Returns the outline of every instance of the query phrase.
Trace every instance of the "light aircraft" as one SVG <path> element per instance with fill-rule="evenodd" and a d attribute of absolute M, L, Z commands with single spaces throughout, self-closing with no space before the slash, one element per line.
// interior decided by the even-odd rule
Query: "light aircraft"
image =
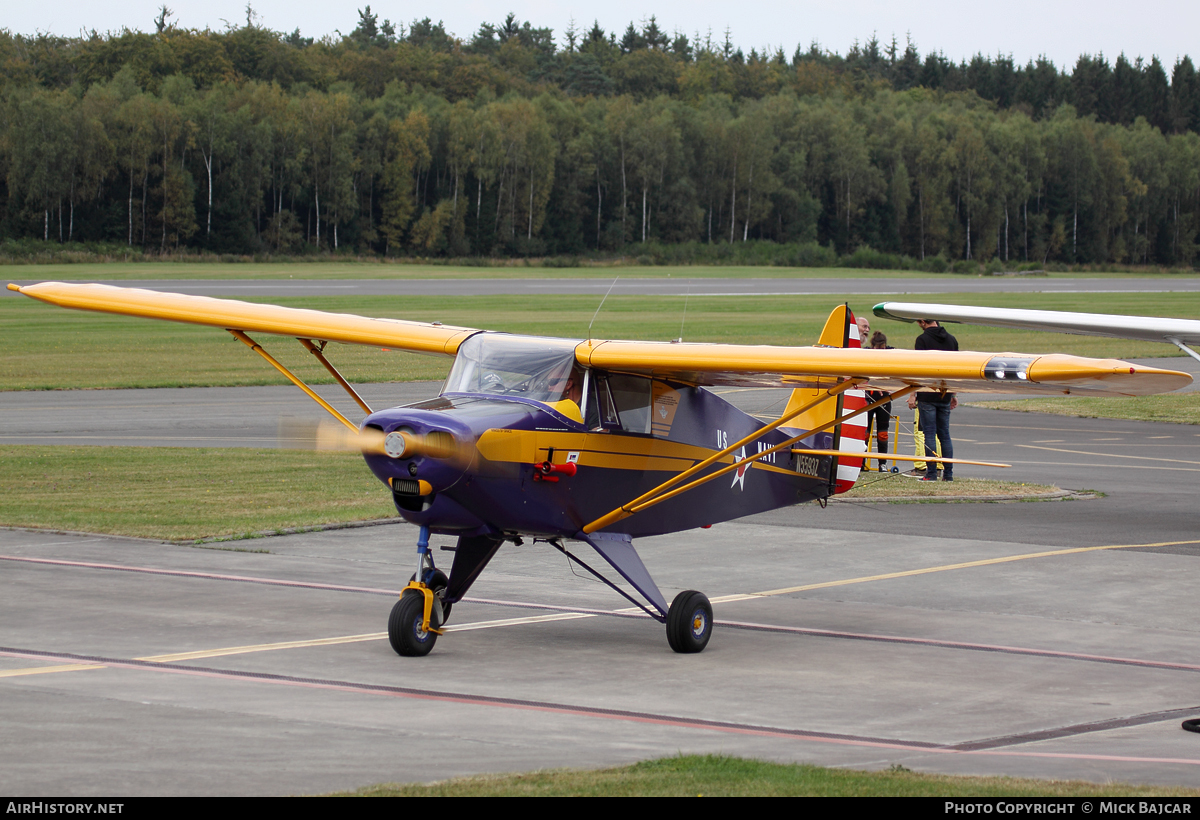
<path fill-rule="evenodd" d="M 200 324 L 228 330 L 326 408 L 392 495 L 398 514 L 418 527 L 416 571 L 390 614 L 388 632 L 393 649 L 405 656 L 427 655 L 451 612 L 503 543 L 530 538 L 550 544 L 665 626 L 670 647 L 681 654 L 702 651 L 712 635 L 713 609 L 703 593 L 685 589 L 669 605 L 633 546 L 633 538 L 682 531 L 844 492 L 856 482 L 866 448 L 865 412 L 918 390 L 1137 395 L 1174 390 L 1191 382 L 1188 374 L 1120 362 L 1059 355 L 862 349 L 853 315 L 846 305 L 833 310 L 815 347 L 786 347 L 544 338 L 390 319 L 380 319 L 102 285 L 46 282 L 8 289 L 63 307 Z M 329 341 L 455 357 L 439 398 L 374 412 L 324 356 Z M 351 422 L 251 339 L 250 332 L 294 337 L 322 363 L 367 415 L 360 425 Z M 704 388 L 717 385 L 785 388 L 791 391 L 781 418 L 764 424 Z M 571 552 L 569 541 L 586 543 L 642 597 L 630 594 Z M 456 536 L 449 575 L 435 567 L 430 535 Z M 867 403 L 867 387 L 891 393 L 879 402 Z"/>
<path fill-rule="evenodd" d="M 875 316 L 909 322 L 924 319 L 950 323 L 960 323 L 1141 340 L 1172 344 L 1193 358 L 1200 360 L 1200 354 L 1189 345 L 1200 345 L 1200 321 L 1183 319 L 1054 311 L 917 303 L 883 302 L 873 308 Z"/>

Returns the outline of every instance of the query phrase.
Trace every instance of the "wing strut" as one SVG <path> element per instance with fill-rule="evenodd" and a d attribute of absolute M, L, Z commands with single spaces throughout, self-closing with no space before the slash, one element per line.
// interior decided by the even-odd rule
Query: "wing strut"
<path fill-rule="evenodd" d="M 887 395 L 875 402 L 834 419 L 786 440 L 782 443 L 744 458 L 719 469 L 696 480 L 668 492 L 668 488 L 693 475 L 744 445 L 751 442 L 820 403 L 835 397 L 846 390 L 861 384 L 862 380 L 851 379 L 838 385 L 813 402 L 756 431 L 733 445 L 718 452 L 653 489 L 582 528 L 584 533 L 594 532 L 736 469 L 761 458 L 789 447 L 808 436 L 825 431 L 897 398 L 901 398 L 919 389 L 920 385 L 911 385 Z"/>
<path fill-rule="evenodd" d="M 323 355 L 323 351 L 328 341 L 321 341 L 319 345 L 308 339 L 298 338 L 299 342 L 312 353 L 355 401 L 366 414 L 371 415 L 373 411 L 354 389 Z"/>
<path fill-rule="evenodd" d="M 257 343 L 252 340 L 243 331 L 232 329 L 227 329 L 233 336 L 256 352 L 325 409 L 339 421 L 356 434 L 359 428 L 317 394 L 302 381 L 269 354 Z"/>
<path fill-rule="evenodd" d="M 1200 361 L 1200 355 L 1194 350 L 1177 338 L 1168 336 L 1165 340 L 1175 345 L 1191 357 Z"/>

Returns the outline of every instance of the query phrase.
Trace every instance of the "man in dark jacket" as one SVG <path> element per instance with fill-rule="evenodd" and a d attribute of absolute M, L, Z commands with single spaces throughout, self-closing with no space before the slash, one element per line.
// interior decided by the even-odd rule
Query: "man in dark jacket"
<path fill-rule="evenodd" d="M 958 405 L 954 394 L 918 393 L 909 396 L 909 407 L 919 409 L 921 429 L 924 434 L 926 461 L 926 474 L 923 480 L 937 480 L 937 468 L 931 458 L 936 458 L 936 450 L 933 444 L 934 435 L 941 446 L 941 455 L 946 458 L 953 458 L 953 447 L 949 431 L 950 411 Z M 917 323 L 923 332 L 916 340 L 915 349 L 955 351 L 959 350 L 958 341 L 935 321 L 918 319 Z M 944 467 L 943 480 L 953 481 L 953 464 L 940 464 Z"/>

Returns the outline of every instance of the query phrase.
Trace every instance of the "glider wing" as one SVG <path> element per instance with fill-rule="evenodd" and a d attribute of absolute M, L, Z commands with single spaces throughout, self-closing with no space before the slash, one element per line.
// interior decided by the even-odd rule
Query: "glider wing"
<path fill-rule="evenodd" d="M 921 319 L 930 319 L 943 323 L 959 323 L 1140 340 L 1174 344 L 1189 355 L 1200 360 L 1200 356 L 1188 345 L 1200 345 L 1200 320 L 1068 312 L 917 303 L 884 302 L 874 307 L 875 316 L 909 322 Z"/>

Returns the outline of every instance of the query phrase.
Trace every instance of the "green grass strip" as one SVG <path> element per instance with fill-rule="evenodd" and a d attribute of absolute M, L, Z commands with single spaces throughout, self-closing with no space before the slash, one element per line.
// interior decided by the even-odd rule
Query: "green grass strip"
<path fill-rule="evenodd" d="M 905 797 L 1119 797 L 1175 796 L 1189 798 L 1200 794 L 1199 790 L 1154 786 L 1140 786 L 1000 777 L 967 777 L 921 774 L 897 766 L 888 771 L 872 772 L 828 768 L 799 764 L 782 764 L 717 755 L 689 755 L 647 761 L 628 766 L 589 771 L 547 771 L 462 778 L 424 785 L 384 784 L 363 788 L 346 796 L 724 796 Z"/>
<path fill-rule="evenodd" d="M 699 265 L 678 266 L 595 264 L 567 267 L 529 265 L 518 259 L 503 263 L 484 265 L 425 264 L 389 261 L 348 261 L 237 263 L 205 262 L 132 262 L 37 264 L 0 264 L 0 273 L 9 281 L 92 281 L 201 279 L 210 280 L 233 279 L 401 279 L 561 279 L 668 278 L 837 278 L 874 279 L 947 277 L 952 275 L 917 271 L 832 268 L 791 268 L 771 266 Z"/>
<path fill-rule="evenodd" d="M 0 472 L 4 477 L 4 490 L 0 495 L 0 525 L 113 534 L 179 541 L 223 537 L 242 537 L 259 532 L 395 517 L 389 492 L 371 473 L 357 453 L 323 453 L 275 449 L 247 449 L 0 445 Z"/>
<path fill-rule="evenodd" d="M 1185 393 L 1126 398 L 1076 397 L 1022 399 L 990 402 L 973 402 L 970 406 L 1012 411 L 1044 413 L 1065 416 L 1089 418 L 1102 418 L 1200 425 L 1200 392 Z"/>
<path fill-rule="evenodd" d="M 770 278 L 781 279 L 838 278 L 868 279 L 975 278 L 976 274 L 963 275 L 912 270 L 867 269 L 843 267 L 787 267 L 771 265 L 665 265 L 627 264 L 627 259 L 580 259 L 578 265 L 562 267 L 542 264 L 544 260 L 492 259 L 483 264 L 430 264 L 422 262 L 368 258 L 305 260 L 297 259 L 262 262 L 239 261 L 229 262 L 215 257 L 205 261 L 129 261 L 87 262 L 57 261 L 41 264 L 0 261 L 0 272 L 10 280 L 101 281 L 163 279 L 591 279 L 692 277 L 697 278 Z M 1191 271 L 1173 273 L 1158 269 L 1134 270 L 1053 272 L 1044 278 L 1125 278 L 1168 279 L 1191 275 Z"/>
<path fill-rule="evenodd" d="M 885 474 L 863 471 L 852 489 L 835 499 L 925 499 L 973 497 L 987 498 L 1006 497 L 1015 499 L 1034 498 L 1059 492 L 1059 488 L 1049 485 L 1045 485 L 977 478 L 956 477 L 952 482 L 926 482 L 911 476 L 899 474 Z M 911 470 L 911 463 L 905 463 L 901 469 Z"/>

